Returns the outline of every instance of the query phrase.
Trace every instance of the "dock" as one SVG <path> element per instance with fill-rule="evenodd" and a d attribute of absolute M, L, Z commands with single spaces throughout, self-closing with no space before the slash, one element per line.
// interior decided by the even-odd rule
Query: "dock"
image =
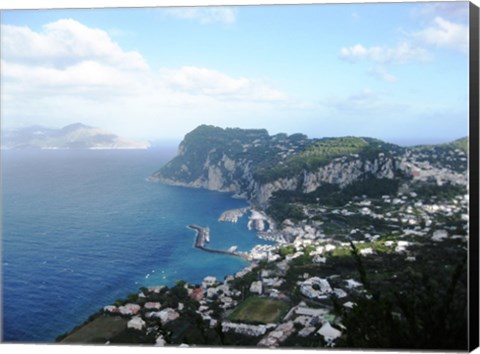
<path fill-rule="evenodd" d="M 209 242 L 210 238 L 210 231 L 209 227 L 204 227 L 193 224 L 191 224 L 186 227 L 197 232 L 194 247 L 207 252 L 212 253 L 222 254 L 240 257 L 246 260 L 250 260 L 248 255 L 239 252 L 227 250 L 221 250 L 209 248 L 204 245 Z"/>

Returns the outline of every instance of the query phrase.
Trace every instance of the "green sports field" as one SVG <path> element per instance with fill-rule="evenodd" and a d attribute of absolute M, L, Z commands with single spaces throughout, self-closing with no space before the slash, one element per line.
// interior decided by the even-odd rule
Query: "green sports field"
<path fill-rule="evenodd" d="M 258 297 L 249 297 L 236 308 L 229 317 L 230 320 L 235 322 L 254 323 L 275 323 L 288 311 L 289 307 L 285 302 L 278 300 L 268 298 Z"/>

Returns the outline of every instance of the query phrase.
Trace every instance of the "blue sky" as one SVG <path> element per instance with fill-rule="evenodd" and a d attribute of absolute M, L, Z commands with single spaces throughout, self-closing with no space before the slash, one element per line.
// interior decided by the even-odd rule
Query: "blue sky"
<path fill-rule="evenodd" d="M 54 10 L 7 10 L 1 12 L 2 72 L 2 129 L 9 129 L 36 124 L 59 127 L 78 121 L 131 138 L 177 140 L 201 123 L 225 127 L 266 128 L 271 132 L 304 133 L 311 137 L 356 135 L 374 137 L 401 144 L 444 142 L 468 135 L 468 2 L 450 3 L 411 3 L 169 8 Z"/>

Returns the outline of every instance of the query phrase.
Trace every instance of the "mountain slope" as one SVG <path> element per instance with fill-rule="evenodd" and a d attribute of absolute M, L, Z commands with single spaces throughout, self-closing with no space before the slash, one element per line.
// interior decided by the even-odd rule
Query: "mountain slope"
<path fill-rule="evenodd" d="M 445 144 L 438 149 L 409 149 L 370 138 L 346 137 L 336 138 L 308 139 L 304 134 L 278 134 L 271 137 L 266 130 L 221 129 L 217 127 L 202 125 L 186 135 L 180 146 L 176 157 L 152 175 L 151 179 L 164 183 L 212 190 L 233 192 L 243 195 L 253 203 L 266 208 L 275 192 L 287 191 L 303 194 L 313 193 L 323 186 L 332 185 L 344 188 L 363 181 L 387 180 L 404 181 L 431 181 L 438 184 L 449 183 L 465 185 L 467 180 L 466 154 L 454 145 Z"/>

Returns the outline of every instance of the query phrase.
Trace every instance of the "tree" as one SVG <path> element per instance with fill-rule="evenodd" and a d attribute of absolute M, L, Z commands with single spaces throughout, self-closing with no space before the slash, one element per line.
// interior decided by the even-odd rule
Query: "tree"
<path fill-rule="evenodd" d="M 462 258 L 453 269 L 443 282 L 431 276 L 432 269 L 414 270 L 410 268 L 405 270 L 409 281 L 405 283 L 403 291 L 385 289 L 375 290 L 370 285 L 362 260 L 352 243 L 352 254 L 356 261 L 361 280 L 368 293 L 357 297 L 355 301 L 356 305 L 350 310 L 346 310 L 336 304 L 335 308 L 342 318 L 342 323 L 347 329 L 343 337 L 337 342 L 337 346 L 362 348 L 445 350 L 466 350 L 468 343 L 467 333 L 468 317 L 466 295 L 466 290 L 461 284 L 466 280 L 466 259 Z"/>

